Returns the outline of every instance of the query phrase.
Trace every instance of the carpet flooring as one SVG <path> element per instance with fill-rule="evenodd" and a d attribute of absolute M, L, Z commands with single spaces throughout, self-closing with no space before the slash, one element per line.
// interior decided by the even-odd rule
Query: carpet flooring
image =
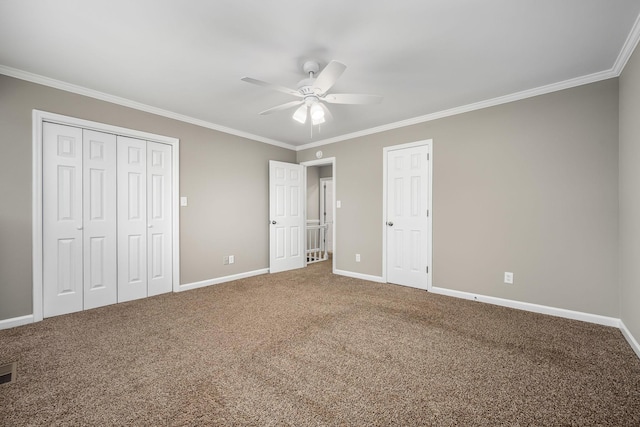
<path fill-rule="evenodd" d="M 431 294 L 419 290 L 331 275 L 328 261 L 300 270 L 250 278 L 177 294 L 169 294 L 48 319 L 38 323 L 0 331 L 0 364 L 18 361 L 16 383 L 0 385 L 0 426 L 98 425 L 179 426 L 203 425 L 240 426 L 389 426 L 593 426 L 640 426 L 640 362 L 618 329 Z"/>

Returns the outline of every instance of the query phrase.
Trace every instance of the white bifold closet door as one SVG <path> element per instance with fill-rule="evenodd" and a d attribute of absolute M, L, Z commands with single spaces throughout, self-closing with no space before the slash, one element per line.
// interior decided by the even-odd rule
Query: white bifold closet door
<path fill-rule="evenodd" d="M 172 220 L 171 209 L 172 179 L 172 149 L 170 145 L 126 137 L 64 125 L 43 123 L 43 317 L 49 317 L 172 291 Z"/>
<path fill-rule="evenodd" d="M 172 257 L 172 217 L 171 213 L 172 175 L 172 149 L 170 145 L 152 142 L 147 142 L 147 217 L 148 229 L 147 233 L 148 261 L 147 269 L 148 273 L 148 297 L 171 291 L 173 282 Z"/>
<path fill-rule="evenodd" d="M 133 138 L 118 136 L 118 145 L 118 302 L 127 301 L 168 292 L 172 290 L 172 279 L 171 186 L 172 178 L 171 162 L 172 148 L 168 145 Z"/>
<path fill-rule="evenodd" d="M 115 303 L 117 298 L 116 249 L 116 139 L 114 135 L 55 124 L 44 123 L 43 130 L 43 313 L 45 317 L 68 313 Z"/>

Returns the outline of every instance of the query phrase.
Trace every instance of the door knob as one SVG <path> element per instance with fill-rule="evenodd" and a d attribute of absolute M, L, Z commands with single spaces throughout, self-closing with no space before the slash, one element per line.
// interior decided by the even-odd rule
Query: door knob
<path fill-rule="evenodd" d="M 152 228 L 153 226 L 154 225 L 150 224 L 149 223 L 148 228 Z"/>
<path fill-rule="evenodd" d="M 277 224 L 277 221 L 274 220 L 270 223 L 274 225 Z"/>
<path fill-rule="evenodd" d="M 83 226 L 79 226 L 78 225 L 77 230 L 82 230 L 83 228 Z"/>
<path fill-rule="evenodd" d="M 388 227 L 389 226 L 393 226 L 393 222 L 389 221 L 391 222 L 387 222 Z"/>

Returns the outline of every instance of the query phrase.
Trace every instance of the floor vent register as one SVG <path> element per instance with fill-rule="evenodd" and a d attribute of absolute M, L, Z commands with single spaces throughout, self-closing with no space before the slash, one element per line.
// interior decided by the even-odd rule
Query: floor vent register
<path fill-rule="evenodd" d="M 3 365 L 0 365 L 0 384 L 9 384 L 15 382 L 16 377 L 17 365 L 17 361 L 12 363 Z"/>

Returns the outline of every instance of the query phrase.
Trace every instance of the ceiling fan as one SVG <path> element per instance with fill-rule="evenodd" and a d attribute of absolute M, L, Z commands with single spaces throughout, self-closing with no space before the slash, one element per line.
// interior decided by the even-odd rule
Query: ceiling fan
<path fill-rule="evenodd" d="M 293 119 L 303 124 L 306 122 L 308 116 L 310 116 L 312 125 L 319 125 L 332 118 L 330 111 L 324 103 L 335 104 L 374 104 L 382 102 L 382 97 L 377 95 L 359 94 L 329 94 L 328 92 L 345 70 L 347 66 L 337 61 L 331 61 L 318 75 L 319 63 L 313 60 L 304 62 L 303 71 L 309 76 L 298 82 L 296 90 L 272 84 L 248 77 L 242 77 L 243 81 L 265 87 L 297 97 L 298 100 L 292 101 L 270 108 L 259 113 L 263 115 L 274 113 L 298 106 L 293 115 Z"/>

